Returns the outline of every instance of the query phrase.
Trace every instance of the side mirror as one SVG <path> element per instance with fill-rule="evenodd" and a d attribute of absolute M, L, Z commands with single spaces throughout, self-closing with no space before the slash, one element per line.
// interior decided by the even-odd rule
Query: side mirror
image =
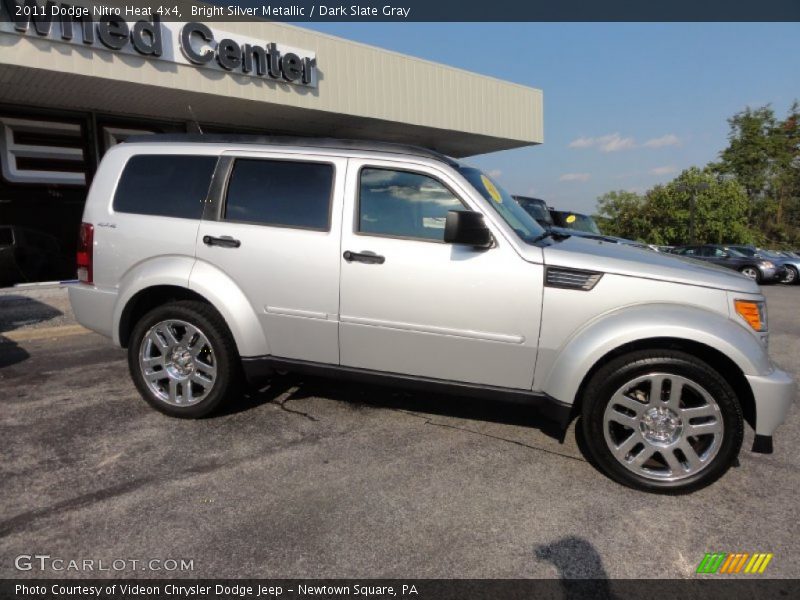
<path fill-rule="evenodd" d="M 722 254 L 722 258 L 730 258 L 730 256 L 731 256 L 729 252 L 723 252 Z"/>
<path fill-rule="evenodd" d="M 473 211 L 458 211 L 452 210 L 447 213 L 446 219 L 444 237 L 444 243 L 468 245 L 479 248 L 489 248 L 493 242 L 492 234 L 485 224 L 483 214 Z"/>

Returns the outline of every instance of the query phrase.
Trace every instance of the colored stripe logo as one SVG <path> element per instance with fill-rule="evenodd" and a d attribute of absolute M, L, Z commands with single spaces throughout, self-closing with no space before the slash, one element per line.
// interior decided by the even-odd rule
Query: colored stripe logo
<path fill-rule="evenodd" d="M 774 555 L 770 553 L 706 553 L 704 557 L 697 568 L 696 573 L 703 574 L 763 574 Z"/>

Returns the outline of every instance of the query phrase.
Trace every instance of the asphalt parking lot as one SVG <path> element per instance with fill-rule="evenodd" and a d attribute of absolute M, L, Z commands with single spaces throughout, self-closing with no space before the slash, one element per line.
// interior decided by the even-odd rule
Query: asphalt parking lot
<path fill-rule="evenodd" d="M 189 577 L 416 577 L 420 578 L 691 577 L 705 552 L 773 552 L 769 577 L 800 578 L 800 501 L 800 418 L 796 404 L 775 440 L 776 453 L 768 456 L 749 453 L 753 432 L 748 431 L 739 465 L 713 486 L 689 496 L 662 497 L 624 489 L 595 470 L 582 455 L 573 424 L 563 445 L 542 430 L 542 423 L 527 408 L 285 376 L 216 417 L 198 421 L 176 421 L 153 411 L 139 398 L 128 376 L 125 354 L 103 338 L 74 325 L 63 288 L 27 293 L 0 291 L 0 558 L 0 577 L 83 576 L 87 573 L 16 571 L 14 556 L 41 553 L 66 559 L 191 559 L 195 570 L 170 574 Z M 763 289 L 769 299 L 772 359 L 800 378 L 800 287 L 771 286 Z M 161 572 L 111 573 L 93 576 L 164 576 Z"/>

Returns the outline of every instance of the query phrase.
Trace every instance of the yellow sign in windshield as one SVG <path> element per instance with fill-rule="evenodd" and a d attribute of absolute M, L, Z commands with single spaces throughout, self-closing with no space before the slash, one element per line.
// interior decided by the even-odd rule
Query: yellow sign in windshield
<path fill-rule="evenodd" d="M 493 183 L 487 176 L 482 174 L 481 177 L 482 182 L 485 188 L 493 200 L 499 203 L 502 203 L 502 197 L 500 193 L 496 187 Z"/>

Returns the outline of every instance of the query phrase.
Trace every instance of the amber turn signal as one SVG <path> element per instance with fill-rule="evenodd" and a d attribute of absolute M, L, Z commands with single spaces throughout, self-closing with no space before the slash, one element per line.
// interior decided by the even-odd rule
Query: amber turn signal
<path fill-rule="evenodd" d="M 767 326 L 764 307 L 764 302 L 760 302 L 745 300 L 735 300 L 735 304 L 736 312 L 756 331 L 761 332 L 766 330 Z"/>

